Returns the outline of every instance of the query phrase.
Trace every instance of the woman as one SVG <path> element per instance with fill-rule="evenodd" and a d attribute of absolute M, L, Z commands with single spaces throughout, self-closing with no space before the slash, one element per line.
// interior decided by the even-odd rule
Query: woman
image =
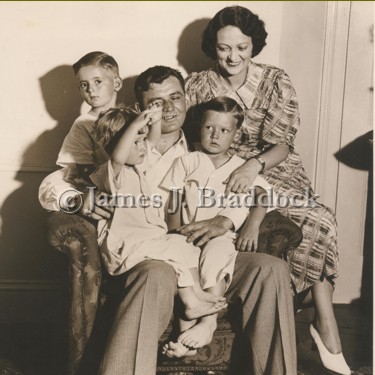
<path fill-rule="evenodd" d="M 287 74 L 282 70 L 272 66 L 253 63 L 250 59 L 260 53 L 266 43 L 267 33 L 261 20 L 248 9 L 238 6 L 232 6 L 223 9 L 217 13 L 209 23 L 203 34 L 202 49 L 208 57 L 216 61 L 216 67 L 199 73 L 193 73 L 186 79 L 186 90 L 188 106 L 192 107 L 215 97 L 225 95 L 234 99 L 245 109 L 246 119 L 232 146 L 232 151 L 248 161 L 232 173 L 227 185 L 227 191 L 246 192 L 258 173 L 262 173 L 265 178 L 273 187 L 274 193 L 292 198 L 304 196 L 314 197 L 310 182 L 302 165 L 300 157 L 294 145 L 294 139 L 300 124 L 298 106 L 295 91 Z M 336 221 L 331 209 L 317 203 L 312 199 L 308 207 L 287 206 L 278 210 L 301 226 L 304 238 L 300 246 L 288 254 L 291 276 L 296 293 L 309 293 L 312 297 L 315 307 L 315 318 L 310 327 L 310 331 L 318 347 L 322 363 L 326 368 L 341 374 L 351 374 L 350 370 L 344 359 L 337 325 L 333 310 L 332 301 L 334 282 L 338 274 L 337 268 L 338 262 Z"/>

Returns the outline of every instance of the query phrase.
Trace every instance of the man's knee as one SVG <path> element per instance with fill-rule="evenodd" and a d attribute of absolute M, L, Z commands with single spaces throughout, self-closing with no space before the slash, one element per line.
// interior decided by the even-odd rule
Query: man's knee
<path fill-rule="evenodd" d="M 132 282 L 143 283 L 149 283 L 161 289 L 165 292 L 169 291 L 175 294 L 177 289 L 177 285 L 176 274 L 172 266 L 162 261 L 154 260 L 147 260 L 141 262 L 134 267 L 129 273 L 128 277 L 128 281 Z"/>
<path fill-rule="evenodd" d="M 255 275 L 259 279 L 270 280 L 270 277 L 279 279 L 290 280 L 289 269 L 288 264 L 281 259 L 267 254 L 239 253 L 237 257 L 236 263 L 236 267 L 239 271 L 239 274 L 246 275 Z"/>

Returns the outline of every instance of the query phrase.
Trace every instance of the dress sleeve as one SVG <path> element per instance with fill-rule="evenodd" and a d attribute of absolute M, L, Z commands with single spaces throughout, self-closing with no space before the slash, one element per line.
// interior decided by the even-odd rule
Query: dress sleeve
<path fill-rule="evenodd" d="M 266 142 L 272 144 L 286 144 L 293 147 L 295 137 L 300 125 L 299 111 L 296 93 L 289 77 L 286 73 L 280 70 L 275 79 L 270 97 L 270 101 L 264 121 L 263 127 L 262 138 Z"/>
<path fill-rule="evenodd" d="M 185 83 L 185 93 L 187 108 L 188 109 L 197 105 L 201 103 L 206 102 L 213 98 L 214 94 L 211 87 L 209 77 L 209 71 L 203 71 L 198 73 L 192 73 L 186 78 Z"/>

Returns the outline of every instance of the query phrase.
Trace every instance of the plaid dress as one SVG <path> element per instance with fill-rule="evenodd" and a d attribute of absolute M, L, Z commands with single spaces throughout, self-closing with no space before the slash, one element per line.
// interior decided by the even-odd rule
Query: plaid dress
<path fill-rule="evenodd" d="M 312 198 L 314 194 L 298 153 L 294 145 L 294 140 L 300 125 L 298 105 L 295 91 L 288 76 L 283 70 L 269 65 L 251 63 L 249 67 L 245 83 L 235 92 L 221 76 L 215 68 L 198 73 L 193 73 L 187 77 L 185 86 L 187 102 L 189 108 L 218 96 L 227 96 L 237 101 L 245 111 L 245 121 L 237 133 L 234 142 L 231 147 L 231 152 L 245 159 L 249 159 L 266 151 L 276 144 L 287 144 L 289 148 L 289 153 L 286 159 L 278 165 L 265 171 L 261 175 L 272 185 L 275 194 L 291 197 L 307 197 Z M 305 291 L 324 277 L 333 283 L 338 274 L 337 225 L 335 217 L 331 209 L 321 204 L 304 207 L 294 207 L 290 205 L 284 208 L 277 209 L 283 214 L 288 217 L 301 227 L 303 234 L 303 241 L 297 249 L 289 251 L 288 260 L 292 281 L 297 292 Z M 188 134 L 190 129 L 185 129 Z"/>

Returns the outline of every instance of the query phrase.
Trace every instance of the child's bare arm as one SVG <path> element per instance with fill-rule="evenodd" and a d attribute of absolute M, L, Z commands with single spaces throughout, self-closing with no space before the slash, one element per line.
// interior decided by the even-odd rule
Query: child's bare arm
<path fill-rule="evenodd" d="M 138 134 L 142 128 L 148 124 L 151 119 L 151 115 L 150 114 L 151 110 L 147 109 L 138 115 L 136 118 L 129 126 L 123 134 L 117 144 L 111 156 L 111 162 L 116 178 L 121 170 L 123 166 L 127 161 L 133 145 L 137 138 Z"/>
<path fill-rule="evenodd" d="M 168 228 L 169 231 L 174 230 L 181 227 L 182 223 L 181 218 L 181 210 L 182 198 L 182 194 L 177 191 L 171 191 L 170 193 L 168 211 L 166 220 Z"/>
<path fill-rule="evenodd" d="M 151 104 L 148 108 L 152 111 L 150 113 L 151 119 L 148 124 L 150 126 L 149 129 L 149 133 L 147 139 L 153 149 L 156 145 L 159 141 L 161 137 L 161 127 L 162 111 L 162 107 L 160 107 L 156 105 Z"/>
<path fill-rule="evenodd" d="M 264 217 L 267 212 L 268 200 L 266 199 L 259 200 L 258 198 L 260 194 L 264 194 L 266 192 L 263 188 L 257 187 L 255 189 L 256 206 L 250 209 L 250 212 L 246 220 L 244 225 L 239 234 L 236 241 L 236 249 L 239 251 L 256 251 L 258 244 L 259 229 Z"/>

